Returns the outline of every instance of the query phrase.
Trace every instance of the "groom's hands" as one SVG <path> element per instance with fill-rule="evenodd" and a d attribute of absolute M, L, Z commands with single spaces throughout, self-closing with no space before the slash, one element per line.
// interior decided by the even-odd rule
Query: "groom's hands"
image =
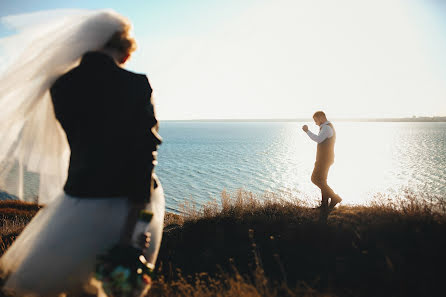
<path fill-rule="evenodd" d="M 306 132 L 308 131 L 308 126 L 307 125 L 303 125 L 302 128 L 303 131 Z"/>

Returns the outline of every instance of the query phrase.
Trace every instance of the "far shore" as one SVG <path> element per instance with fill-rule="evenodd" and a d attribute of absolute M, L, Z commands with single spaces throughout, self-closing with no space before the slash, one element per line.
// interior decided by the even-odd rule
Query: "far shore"
<path fill-rule="evenodd" d="M 446 122 L 446 116 L 441 117 L 413 117 L 391 118 L 334 118 L 331 120 L 338 122 Z M 171 119 L 167 120 L 161 120 L 161 122 L 310 122 L 314 121 L 310 118 L 293 118 L 271 119 L 265 118 L 267 119 L 199 119 L 175 120 Z"/>

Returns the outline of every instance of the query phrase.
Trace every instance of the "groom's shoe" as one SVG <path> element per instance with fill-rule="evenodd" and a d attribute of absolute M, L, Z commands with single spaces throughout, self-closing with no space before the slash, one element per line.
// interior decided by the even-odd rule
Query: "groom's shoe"
<path fill-rule="evenodd" d="M 335 194 L 331 199 L 330 203 L 328 207 L 328 211 L 331 212 L 337 204 L 341 202 L 342 200 L 342 199 L 339 195 Z"/>
<path fill-rule="evenodd" d="M 321 211 L 320 210 L 328 209 L 328 201 L 322 201 L 320 205 L 318 206 L 313 208 L 313 209 Z"/>

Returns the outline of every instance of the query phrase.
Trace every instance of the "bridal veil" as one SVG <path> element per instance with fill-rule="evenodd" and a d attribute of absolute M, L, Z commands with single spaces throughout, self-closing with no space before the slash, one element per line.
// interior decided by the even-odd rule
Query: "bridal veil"
<path fill-rule="evenodd" d="M 0 18 L 1 22 L 18 33 L 0 39 L 0 190 L 26 200 L 33 200 L 38 197 L 38 203 L 48 203 L 60 193 L 67 176 L 70 151 L 64 131 L 55 117 L 49 91 L 50 87 L 59 76 L 77 65 L 85 52 L 100 49 L 113 33 L 129 24 L 128 20 L 111 10 L 51 10 Z"/>

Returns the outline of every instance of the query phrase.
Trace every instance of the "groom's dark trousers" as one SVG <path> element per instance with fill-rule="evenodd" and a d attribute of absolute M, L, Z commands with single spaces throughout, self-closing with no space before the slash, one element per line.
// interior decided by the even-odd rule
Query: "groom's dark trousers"
<path fill-rule="evenodd" d="M 331 188 L 327 183 L 327 179 L 329 170 L 332 164 L 326 163 L 320 163 L 316 162 L 315 165 L 311 178 L 311 180 L 315 185 L 321 189 L 322 199 L 322 207 L 328 207 L 328 199 L 334 196 L 335 194 L 333 190 Z"/>
<path fill-rule="evenodd" d="M 318 187 L 321 189 L 322 201 L 321 208 L 328 208 L 328 199 L 334 197 L 335 193 L 327 183 L 327 179 L 329 170 L 331 166 L 334 162 L 334 147 L 336 139 L 336 133 L 333 125 L 331 123 L 327 124 L 332 128 L 333 132 L 333 136 L 325 140 L 317 145 L 317 151 L 316 160 L 313 172 L 311 177 L 311 181 Z"/>

